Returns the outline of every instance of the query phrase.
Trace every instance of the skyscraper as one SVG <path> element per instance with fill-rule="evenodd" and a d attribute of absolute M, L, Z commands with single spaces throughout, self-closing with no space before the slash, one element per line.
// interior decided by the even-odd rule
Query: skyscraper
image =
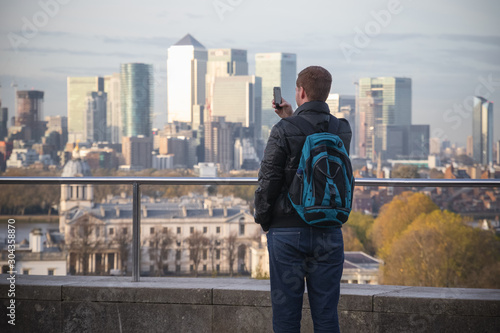
<path fill-rule="evenodd" d="M 121 106 L 120 73 L 115 73 L 104 77 L 104 90 L 107 94 L 107 112 L 106 116 L 107 122 L 107 138 L 106 140 L 112 143 L 121 143 L 122 131 Z"/>
<path fill-rule="evenodd" d="M 343 118 L 347 119 L 350 124 L 352 130 L 356 127 L 355 122 L 356 99 L 354 95 L 346 95 L 335 93 L 329 95 L 326 101 L 329 107 L 331 114 L 338 118 Z M 355 136 L 354 135 L 349 146 L 353 148 L 352 149 L 351 153 L 354 153 L 354 148 L 357 145 Z"/>
<path fill-rule="evenodd" d="M 494 135 L 493 130 L 493 102 L 489 101 L 482 97 L 476 96 L 473 101 L 473 116 L 472 123 L 473 127 L 472 131 L 473 135 L 473 158 L 475 162 L 483 165 L 487 165 L 493 162 L 493 139 Z"/>
<path fill-rule="evenodd" d="M 0 141 L 3 141 L 8 134 L 7 126 L 8 122 L 8 108 L 5 107 L 0 107 Z"/>
<path fill-rule="evenodd" d="M 89 92 L 86 99 L 87 105 L 87 109 L 85 127 L 85 131 L 84 131 L 86 139 L 85 141 L 94 142 L 99 142 L 106 141 L 107 135 L 106 113 L 107 111 L 107 94 L 104 92 Z"/>
<path fill-rule="evenodd" d="M 68 142 L 73 143 L 77 141 L 85 141 L 84 130 L 85 126 L 87 105 L 86 101 L 87 93 L 94 92 L 104 91 L 104 79 L 101 77 L 67 77 L 67 112 L 68 120 Z"/>
<path fill-rule="evenodd" d="M 200 110 L 205 103 L 205 77 L 207 70 L 207 51 L 204 46 L 189 34 L 188 34 L 168 49 L 167 70 L 167 121 L 170 122 L 176 121 L 200 123 L 201 119 L 193 119 L 202 117 Z M 192 116 L 194 111 L 196 111 L 196 117 Z"/>
<path fill-rule="evenodd" d="M 358 96 L 356 117 L 357 153 L 362 157 L 366 157 L 374 159 L 376 154 L 387 151 L 387 147 L 394 145 L 388 140 L 392 140 L 389 130 L 393 126 L 411 126 L 412 111 L 411 78 L 378 77 L 376 78 L 363 78 L 359 80 L 358 87 Z M 406 147 L 402 148 L 403 154 L 408 154 Z"/>
<path fill-rule="evenodd" d="M 255 75 L 262 78 L 262 112 L 263 126 L 266 126 L 270 129 L 280 119 L 275 113 L 271 106 L 273 98 L 273 87 L 281 87 L 282 97 L 293 106 L 295 105 L 295 90 L 297 73 L 296 62 L 296 55 L 288 53 L 257 53 L 255 56 L 256 64 Z"/>
<path fill-rule="evenodd" d="M 31 140 L 38 141 L 43 135 L 45 131 L 45 128 L 43 120 L 43 105 L 44 91 L 29 90 L 31 91 L 17 91 L 17 107 L 15 119 L 15 126 L 24 127 L 22 131 L 23 132 L 22 139 L 25 140 Z"/>
<path fill-rule="evenodd" d="M 120 79 L 121 101 L 122 135 L 126 137 L 131 137 L 141 135 L 149 137 L 151 133 L 152 125 L 153 99 L 153 79 L 152 66 L 147 64 L 139 63 L 129 63 L 125 64 L 121 64 Z"/>
<path fill-rule="evenodd" d="M 250 76 L 215 77 L 212 90 L 212 99 L 211 112 L 212 116 L 224 116 L 227 122 L 239 122 L 245 127 L 251 127 L 253 131 L 254 140 L 260 139 L 261 135 L 261 89 L 261 78 L 254 75 Z"/>
<path fill-rule="evenodd" d="M 229 49 L 209 49 L 208 54 L 205 96 L 206 94 L 206 104 L 204 120 L 209 120 L 209 118 L 212 114 L 213 94 L 215 77 L 228 77 L 233 76 L 248 75 L 247 50 Z"/>

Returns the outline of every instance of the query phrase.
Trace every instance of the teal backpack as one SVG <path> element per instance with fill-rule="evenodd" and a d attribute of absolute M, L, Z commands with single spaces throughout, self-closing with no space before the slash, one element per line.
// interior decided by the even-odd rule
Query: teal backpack
<path fill-rule="evenodd" d="M 348 219 L 352 207 L 354 180 L 350 159 L 342 141 L 339 136 L 332 133 L 337 133 L 340 122 L 337 118 L 331 116 L 329 121 L 328 132 L 317 132 L 312 124 L 302 117 L 293 116 L 284 119 L 298 128 L 306 137 L 297 171 L 289 188 L 288 197 L 293 206 L 301 218 L 308 224 L 321 227 L 342 226 Z"/>

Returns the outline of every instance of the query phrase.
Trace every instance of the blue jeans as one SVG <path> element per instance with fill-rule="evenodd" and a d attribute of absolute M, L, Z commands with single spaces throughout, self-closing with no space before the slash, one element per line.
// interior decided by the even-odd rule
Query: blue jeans
<path fill-rule="evenodd" d="M 309 300 L 315 332 L 339 332 L 339 328 L 337 308 L 339 299 L 340 281 L 342 276 L 344 259 L 343 240 L 341 228 L 330 228 L 298 227 L 296 228 L 271 228 L 267 235 L 270 266 L 271 295 L 273 315 L 273 326 L 274 332 L 300 332 L 300 323 L 302 315 L 303 296 L 306 279 Z"/>

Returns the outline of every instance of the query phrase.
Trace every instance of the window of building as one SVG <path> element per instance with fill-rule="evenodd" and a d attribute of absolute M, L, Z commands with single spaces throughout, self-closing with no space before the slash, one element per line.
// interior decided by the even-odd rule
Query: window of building
<path fill-rule="evenodd" d="M 161 231 L 165 234 L 169 233 L 168 232 L 168 227 L 163 227 L 163 231 Z"/>
<path fill-rule="evenodd" d="M 192 265 L 190 265 L 190 272 L 193 272 L 194 270 L 194 266 Z"/>
<path fill-rule="evenodd" d="M 240 235 L 244 235 L 245 233 L 245 226 L 244 224 L 240 224 L 239 227 L 239 231 Z"/>
<path fill-rule="evenodd" d="M 216 249 L 216 259 L 219 260 L 220 260 L 220 249 Z"/>
<path fill-rule="evenodd" d="M 114 228 L 109 228 L 109 235 L 114 235 Z"/>
<path fill-rule="evenodd" d="M 23 269 L 23 274 L 25 275 L 29 275 L 29 269 Z"/>
<path fill-rule="evenodd" d="M 218 247 L 221 243 L 221 241 L 220 240 L 216 240 L 215 243 Z"/>
<path fill-rule="evenodd" d="M 156 228 L 152 227 L 150 229 L 150 233 L 152 236 L 155 232 L 155 229 Z"/>
<path fill-rule="evenodd" d="M 203 233 L 207 234 L 206 233 L 208 232 L 208 228 L 207 227 L 203 227 Z"/>
<path fill-rule="evenodd" d="M 177 264 L 176 267 L 176 272 L 179 273 L 181 272 L 181 265 Z"/>
<path fill-rule="evenodd" d="M 220 272 L 220 266 L 218 263 L 216 266 L 216 271 L 219 272 Z"/>
<path fill-rule="evenodd" d="M 203 265 L 203 271 L 206 272 L 207 270 L 207 265 Z"/>
<path fill-rule="evenodd" d="M 54 269 L 48 269 L 48 275 L 52 276 L 53 274 L 54 276 Z"/>
<path fill-rule="evenodd" d="M 181 247 L 179 246 L 181 246 L 181 241 L 179 240 L 176 241 L 177 246 Z"/>
<path fill-rule="evenodd" d="M 208 251 L 209 250 L 205 249 L 203 251 L 203 259 L 206 260 L 208 256 Z"/>
<path fill-rule="evenodd" d="M 190 232 L 191 234 L 194 233 L 194 227 L 190 227 Z"/>
<path fill-rule="evenodd" d="M 123 234 L 126 235 L 128 233 L 128 229 L 126 227 L 122 229 Z"/>
<path fill-rule="evenodd" d="M 181 227 L 177 227 L 177 234 L 181 234 Z"/>
<path fill-rule="evenodd" d="M 181 260 L 181 250 L 176 250 L 176 260 Z"/>
<path fill-rule="evenodd" d="M 98 226 L 96 226 L 95 231 L 96 237 L 100 237 L 100 227 Z"/>
<path fill-rule="evenodd" d="M 221 227 L 216 227 L 216 233 L 220 234 L 221 230 Z"/>

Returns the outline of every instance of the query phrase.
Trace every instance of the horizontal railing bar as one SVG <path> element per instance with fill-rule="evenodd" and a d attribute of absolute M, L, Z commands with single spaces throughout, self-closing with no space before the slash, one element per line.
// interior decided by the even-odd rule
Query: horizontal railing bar
<path fill-rule="evenodd" d="M 8 185 L 19 184 L 92 184 L 98 185 L 103 184 L 113 185 L 124 184 L 157 185 L 257 185 L 257 178 L 211 178 L 189 177 L 0 177 L 0 184 Z M 406 179 L 364 178 L 357 178 L 355 181 L 356 186 L 380 186 L 403 187 L 500 187 L 500 179 Z"/>

